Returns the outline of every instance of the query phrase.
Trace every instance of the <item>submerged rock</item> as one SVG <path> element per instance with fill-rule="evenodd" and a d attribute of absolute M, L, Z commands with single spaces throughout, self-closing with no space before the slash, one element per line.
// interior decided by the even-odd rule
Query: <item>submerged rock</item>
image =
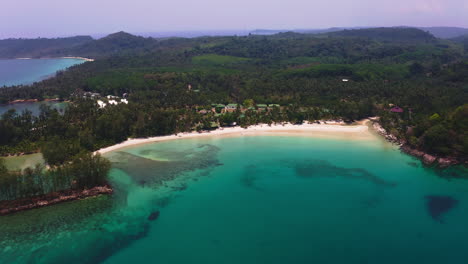
<path fill-rule="evenodd" d="M 160 213 L 160 211 L 156 211 L 152 212 L 148 217 L 149 222 L 150 221 L 154 221 L 155 220 L 159 217 Z"/>
<path fill-rule="evenodd" d="M 336 166 L 325 160 L 304 160 L 293 165 L 297 176 L 305 178 L 320 177 L 340 177 L 352 179 L 363 180 L 370 182 L 374 184 L 389 187 L 395 187 L 396 183 L 388 181 L 364 169 L 360 168 L 347 168 Z"/>
<path fill-rule="evenodd" d="M 446 213 L 458 205 L 458 200 L 457 200 L 450 196 L 429 195 L 425 197 L 426 199 L 426 204 L 428 212 L 433 219 L 441 223 L 443 223 L 442 216 Z"/>

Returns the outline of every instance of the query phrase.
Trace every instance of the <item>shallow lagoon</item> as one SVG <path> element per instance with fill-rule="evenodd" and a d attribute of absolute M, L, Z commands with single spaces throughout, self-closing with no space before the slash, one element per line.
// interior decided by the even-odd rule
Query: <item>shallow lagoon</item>
<path fill-rule="evenodd" d="M 468 256 L 466 245 L 468 241 L 468 180 L 443 178 L 436 171 L 423 167 L 419 161 L 401 153 L 394 147 L 379 140 L 357 140 L 275 136 L 247 136 L 187 139 L 164 142 L 123 149 L 107 155 L 115 164 L 110 177 L 116 191 L 114 197 L 101 197 L 68 203 L 0 218 L 0 263 L 284 263 L 464 263 Z M 457 201 L 456 205 L 445 210 L 436 219 L 428 208 L 428 196 L 450 197 Z M 463 171 L 451 171 L 450 176 L 468 176 Z M 153 222 L 148 217 L 157 210 L 161 213 Z"/>
<path fill-rule="evenodd" d="M 81 59 L 63 58 L 55 58 L 53 59 L 0 59 L 0 88 L 4 86 L 23 85 L 31 84 L 34 82 L 40 81 L 54 75 L 57 71 L 65 69 L 74 65 L 85 62 Z"/>

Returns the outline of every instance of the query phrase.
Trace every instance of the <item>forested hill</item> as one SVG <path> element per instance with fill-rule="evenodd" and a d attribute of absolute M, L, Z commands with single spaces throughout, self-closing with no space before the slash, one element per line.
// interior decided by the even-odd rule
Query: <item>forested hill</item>
<path fill-rule="evenodd" d="M 466 35 L 460 36 L 456 38 L 451 39 L 452 41 L 463 44 L 465 51 L 466 52 L 468 53 L 468 34 Z"/>
<path fill-rule="evenodd" d="M 368 29 L 373 29 L 368 27 L 360 28 L 334 27 L 336 28 L 314 29 L 297 29 L 285 30 L 263 29 L 258 29 L 250 32 L 251 34 L 258 35 L 271 35 L 284 32 L 290 31 L 298 33 L 313 34 L 327 33 L 341 31 L 345 30 Z M 437 38 L 444 39 L 449 39 L 459 37 L 468 34 L 468 28 L 450 27 L 413 27 L 427 32 L 428 32 Z M 396 28 L 414 28 L 412 27 L 393 27 Z"/>
<path fill-rule="evenodd" d="M 317 34 L 292 32 L 280 33 L 268 36 L 260 36 L 256 35 L 241 37 L 212 37 L 159 39 L 142 37 L 123 32 L 118 32 L 96 40 L 88 36 L 51 39 L 14 39 L 0 40 L 0 58 L 9 58 L 30 57 L 34 58 L 47 57 L 74 56 L 97 58 L 102 58 L 117 55 L 121 56 L 128 55 L 140 55 L 155 52 L 175 50 L 185 50 L 190 51 L 204 47 L 212 48 L 212 52 L 245 57 L 269 58 L 303 56 L 312 56 L 317 57 L 315 53 L 332 53 L 342 50 L 346 50 L 368 46 L 373 49 L 377 47 L 374 42 L 389 42 L 406 45 L 433 44 L 441 41 L 427 32 L 413 28 L 372 28 L 370 29 L 355 29 Z M 396 46 L 392 52 L 405 52 Z M 343 38 L 355 38 L 361 40 L 343 40 Z M 363 54 L 355 54 L 361 58 L 367 57 Z"/>
<path fill-rule="evenodd" d="M 65 56 L 64 50 L 85 44 L 94 41 L 90 36 L 77 36 L 75 37 L 61 38 L 47 39 L 49 38 L 26 39 L 8 39 L 0 40 L 0 58 L 29 58 L 50 57 Z"/>
<path fill-rule="evenodd" d="M 438 38 L 445 39 L 449 39 L 459 37 L 464 35 L 468 35 L 468 28 L 450 27 L 422 27 L 419 29 L 426 31 L 427 31 L 433 35 Z"/>
<path fill-rule="evenodd" d="M 11 154 L 36 150 L 45 142 L 62 146 L 78 146 L 69 152 L 74 155 L 84 149 L 90 151 L 122 141 L 129 137 L 141 137 L 170 134 L 198 129 L 210 129 L 213 124 L 228 125 L 234 122 L 245 126 L 258 123 L 315 121 L 320 119 L 339 118 L 350 121 L 372 116 L 380 116 L 382 125 L 391 133 L 414 147 L 437 155 L 467 157 L 468 149 L 466 129 L 468 76 L 468 53 L 460 42 L 438 39 L 421 30 L 404 28 L 351 30 L 327 34 L 304 34 L 289 32 L 268 36 L 242 36 L 158 39 L 140 37 L 121 32 L 60 51 L 77 56 L 88 56 L 98 58 L 93 62 L 88 62 L 72 67 L 53 78 L 28 86 L 6 87 L 0 89 L 0 103 L 21 99 L 61 98 L 71 100 L 73 108 L 62 116 L 52 111 L 42 114 L 37 122 L 27 113 L 8 113 L 0 118 L 1 152 Z M 99 93 L 98 98 L 105 100 L 110 95 L 128 98 L 128 104 L 114 105 L 99 109 L 94 99 L 80 100 L 88 96 L 86 92 Z M 211 108 L 223 104 L 242 104 L 247 107 L 243 111 L 219 116 Z M 266 113 L 256 109 L 269 104 L 277 107 Z"/>
<path fill-rule="evenodd" d="M 157 42 L 154 38 L 146 38 L 138 36 L 135 36 L 125 32 L 118 32 L 102 38 L 63 50 L 62 53 L 76 56 L 89 57 L 93 58 L 107 56 L 116 54 L 123 55 L 130 53 L 137 53 L 148 52 L 156 48 Z"/>
<path fill-rule="evenodd" d="M 156 39 L 139 37 L 123 32 L 119 32 L 107 36 L 103 38 L 95 40 L 88 36 L 82 37 L 47 39 L 42 38 L 36 39 L 12 39 L 0 40 L 0 58 L 19 58 L 25 57 L 32 58 L 49 57 L 72 56 L 88 57 L 92 58 L 103 57 L 119 54 L 119 55 L 142 53 L 151 51 L 155 49 L 158 42 Z"/>
<path fill-rule="evenodd" d="M 431 34 L 422 30 L 414 28 L 371 28 L 367 29 L 362 29 L 346 30 L 327 33 L 326 34 L 331 36 L 352 37 L 366 38 L 381 41 L 404 42 L 416 42 L 420 43 L 429 42 L 433 42 L 437 39 Z"/>
<path fill-rule="evenodd" d="M 137 36 L 124 32 L 118 32 L 96 40 L 88 36 L 84 37 L 79 36 L 75 37 L 67 38 L 47 39 L 43 38 L 35 39 L 10 39 L 0 40 L 0 59 L 13 58 L 37 58 L 52 57 L 73 56 L 95 58 L 103 58 L 118 55 L 118 56 L 133 55 L 140 55 L 158 51 L 163 51 L 178 50 L 186 48 L 192 48 L 197 45 L 215 41 L 217 37 L 183 38 L 173 38 L 157 39 L 149 37 L 148 38 Z"/>

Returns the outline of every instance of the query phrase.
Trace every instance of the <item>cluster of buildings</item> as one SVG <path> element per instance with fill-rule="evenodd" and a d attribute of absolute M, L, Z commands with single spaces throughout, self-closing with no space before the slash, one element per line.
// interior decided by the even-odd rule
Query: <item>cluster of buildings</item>
<path fill-rule="evenodd" d="M 217 113 L 230 113 L 235 112 L 239 109 L 242 112 L 246 112 L 244 111 L 251 110 L 260 112 L 264 112 L 269 111 L 276 107 L 280 109 L 280 105 L 276 104 L 257 104 L 256 107 L 245 107 L 239 104 L 226 104 L 228 105 L 220 104 L 212 104 L 210 109 L 203 109 L 199 111 L 198 112 L 202 114 L 206 114 L 211 112 L 216 114 Z"/>
<path fill-rule="evenodd" d="M 123 94 L 123 98 L 121 98 L 117 96 L 109 95 L 105 97 L 103 97 L 98 93 L 88 92 L 83 93 L 83 99 L 88 99 L 97 100 L 96 103 L 98 104 L 99 108 L 104 108 L 109 105 L 117 105 L 122 103 L 127 104 L 128 104 L 128 100 L 125 98 L 129 95 L 127 93 Z"/>

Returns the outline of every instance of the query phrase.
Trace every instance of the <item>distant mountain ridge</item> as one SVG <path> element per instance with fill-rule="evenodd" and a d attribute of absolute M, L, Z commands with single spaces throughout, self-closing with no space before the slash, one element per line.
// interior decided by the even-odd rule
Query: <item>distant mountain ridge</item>
<path fill-rule="evenodd" d="M 438 38 L 447 39 L 455 38 L 460 36 L 467 35 L 468 33 L 468 28 L 452 27 L 422 27 L 418 28 L 427 31 L 433 35 Z"/>
<path fill-rule="evenodd" d="M 218 38 L 221 42 L 232 37 L 228 37 L 169 38 L 159 39 L 148 37 L 137 36 L 121 31 L 98 39 L 94 39 L 89 36 L 81 36 L 65 38 L 49 39 L 10 39 L 0 40 L 0 58 L 34 58 L 55 57 L 74 56 L 94 58 L 99 58 L 117 55 L 140 55 L 163 50 L 167 50 L 181 48 L 191 48 L 193 43 L 197 43 L 201 40 L 208 41 Z M 253 38 L 256 35 L 276 35 L 272 38 L 317 38 L 330 37 L 345 38 L 349 37 L 354 38 L 371 39 L 377 41 L 382 41 L 400 43 L 426 43 L 438 41 L 428 30 L 406 27 L 392 27 L 390 28 L 352 28 L 348 29 L 334 28 L 319 30 L 301 30 L 293 31 L 259 30 L 254 31 Z M 462 36 L 458 36 L 449 40 L 460 43 L 466 43 Z M 445 36 L 462 33 L 464 31 L 458 28 L 457 30 L 446 32 Z M 243 36 L 238 39 L 250 38 L 247 36 Z"/>
<path fill-rule="evenodd" d="M 152 49 L 156 44 L 156 40 L 152 38 L 145 38 L 140 36 L 136 36 L 122 31 L 120 32 L 114 33 L 102 38 L 89 42 L 83 44 L 78 46 L 72 47 L 63 51 L 66 54 L 68 54 L 91 57 L 96 57 L 109 55 L 116 54 L 124 54 L 131 51 L 134 52 L 147 49 Z"/>
<path fill-rule="evenodd" d="M 368 38 L 380 41 L 405 42 L 431 42 L 437 40 L 434 36 L 428 32 L 415 28 L 369 28 L 365 29 L 355 29 L 338 31 L 327 33 L 329 36 L 352 37 Z"/>
<path fill-rule="evenodd" d="M 284 30 L 266 29 L 258 29 L 250 32 L 251 34 L 258 35 L 268 35 L 286 32 L 290 31 L 299 33 L 314 34 L 328 33 L 333 32 L 346 30 L 365 29 L 376 28 L 380 27 L 331 27 L 333 28 L 317 29 L 288 29 Z M 431 33 L 434 37 L 445 39 L 449 39 L 461 36 L 468 34 L 468 28 L 452 27 L 418 27 L 400 26 L 398 27 L 384 27 L 387 28 L 416 28 Z"/>
<path fill-rule="evenodd" d="M 156 46 L 158 41 L 156 39 L 137 36 L 124 32 L 118 32 L 99 39 L 94 39 L 89 36 L 81 36 L 65 38 L 49 39 L 44 38 L 36 39 L 10 39 L 0 40 L 0 58 L 12 59 L 13 58 L 36 58 L 53 57 L 72 56 L 89 57 L 93 58 L 113 55 L 118 54 L 122 55 L 131 52 L 132 53 L 151 50 Z"/>
<path fill-rule="evenodd" d="M 49 39 L 45 38 L 29 39 L 10 39 L 0 40 L 0 58 L 27 58 L 50 57 L 64 56 L 63 50 L 68 49 L 88 43 L 93 41 L 93 38 L 89 36 L 77 36 L 75 37 L 59 38 Z"/>

